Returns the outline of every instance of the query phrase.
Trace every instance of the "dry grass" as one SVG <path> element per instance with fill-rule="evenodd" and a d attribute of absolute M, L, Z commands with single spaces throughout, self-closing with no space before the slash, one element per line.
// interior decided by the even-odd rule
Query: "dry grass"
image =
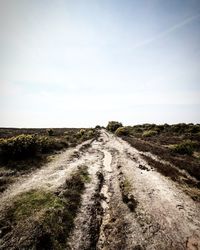
<path fill-rule="evenodd" d="M 81 166 L 71 177 L 56 194 L 42 190 L 32 190 L 26 193 L 24 193 L 15 198 L 12 206 L 7 209 L 0 221 L 0 228 L 1 232 L 0 236 L 1 246 L 5 249 L 10 249 L 11 245 L 15 245 L 16 249 L 66 249 L 67 245 L 67 238 L 74 225 L 74 219 L 81 202 L 81 197 L 85 187 L 85 183 L 89 181 L 89 175 L 88 177 L 87 167 Z"/>
<path fill-rule="evenodd" d="M 99 135 L 99 129 L 79 129 L 73 128 L 65 129 L 67 128 L 44 129 L 28 129 L 6 128 L 0 128 L 0 192 L 3 192 L 12 183 L 16 180 L 16 178 L 24 174 L 27 174 L 37 168 L 39 168 L 47 162 L 53 154 L 55 154 L 59 151 L 68 147 L 73 147 L 87 140 L 97 138 Z"/>
<path fill-rule="evenodd" d="M 188 124 L 163 125 L 147 124 L 126 127 L 126 131 L 128 131 L 128 135 L 121 137 L 129 143 L 134 147 L 140 151 L 145 152 L 150 152 L 153 154 L 170 163 L 171 164 L 165 164 L 155 160 L 148 156 L 143 156 L 148 163 L 155 168 L 161 173 L 181 185 L 185 192 L 191 196 L 194 200 L 199 200 L 200 189 L 200 131 L 200 125 Z M 192 178 L 188 179 L 187 174 L 184 174 L 185 170 Z M 157 131 L 154 133 L 148 132 L 150 131 Z M 179 169 L 184 170 L 184 171 L 179 171 Z"/>

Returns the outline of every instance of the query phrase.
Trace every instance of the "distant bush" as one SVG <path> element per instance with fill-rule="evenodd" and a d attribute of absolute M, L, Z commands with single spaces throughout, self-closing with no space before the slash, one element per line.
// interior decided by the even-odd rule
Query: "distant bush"
<path fill-rule="evenodd" d="M 132 127 L 132 134 L 136 134 L 135 133 L 139 134 L 143 132 L 143 129 L 139 126 L 135 125 L 137 126 Z"/>
<path fill-rule="evenodd" d="M 82 141 L 91 139 L 95 137 L 96 135 L 95 129 L 91 129 L 93 128 L 89 129 L 80 129 L 76 135 L 76 138 L 80 140 L 78 141 Z"/>
<path fill-rule="evenodd" d="M 77 132 L 76 137 L 79 138 L 80 138 L 85 134 L 86 130 L 85 129 L 81 129 Z"/>
<path fill-rule="evenodd" d="M 47 129 L 47 132 L 49 136 L 53 136 L 54 134 L 54 130 L 52 129 Z"/>
<path fill-rule="evenodd" d="M 119 127 L 115 132 L 116 135 L 119 136 L 125 136 L 129 134 L 129 132 L 127 128 L 125 127 Z"/>
<path fill-rule="evenodd" d="M 146 130 L 148 131 L 144 131 L 142 135 L 144 137 L 149 137 L 154 136 L 158 134 L 158 132 L 154 130 Z"/>
<path fill-rule="evenodd" d="M 106 129 L 111 132 L 115 132 L 119 127 L 123 127 L 122 123 L 115 121 L 110 121 L 107 126 Z"/>
<path fill-rule="evenodd" d="M 173 144 L 170 148 L 173 153 L 176 153 L 184 155 L 184 154 L 188 155 L 192 155 L 194 151 L 194 149 L 196 145 L 195 143 L 189 140 L 187 140 L 179 144 L 174 145 Z"/>
<path fill-rule="evenodd" d="M 89 129 L 86 134 L 88 135 L 86 136 L 90 138 L 93 137 L 95 133 L 93 129 Z"/>
<path fill-rule="evenodd" d="M 159 135 L 160 134 L 166 133 L 175 135 L 197 135 L 200 131 L 200 124 L 196 124 L 188 123 L 190 124 L 181 123 L 177 123 L 179 124 L 174 124 L 170 125 L 166 124 L 161 125 L 151 124 L 147 124 L 137 125 L 133 126 L 131 130 L 131 134 L 140 133 L 142 134 L 143 132 L 150 131 L 157 131 Z"/>
<path fill-rule="evenodd" d="M 38 147 L 36 138 L 37 139 L 35 135 L 24 135 L 24 134 L 6 139 L 0 139 L 0 153 L 3 158 L 10 159 L 26 158 L 27 157 L 34 156 L 38 150 L 37 145 Z"/>
<path fill-rule="evenodd" d="M 46 153 L 50 152 L 50 150 L 51 152 L 54 144 L 54 142 L 47 137 L 45 136 L 39 136 L 41 137 L 37 137 L 36 144 L 37 142 L 37 152 Z"/>
<path fill-rule="evenodd" d="M 200 125 L 191 125 L 188 130 L 188 132 L 192 133 L 193 134 L 199 133 L 200 131 Z"/>
<path fill-rule="evenodd" d="M 37 153 L 46 153 L 51 152 L 54 150 L 59 150 L 63 148 L 68 146 L 67 142 L 59 140 L 55 140 L 50 139 L 46 136 L 28 135 L 26 135 L 22 134 L 17 136 L 6 139 L 0 139 L 0 155 L 1 159 L 9 160 L 12 159 L 24 159 L 29 157 L 33 157 L 37 155 Z"/>
<path fill-rule="evenodd" d="M 165 128 L 164 125 L 158 125 L 153 129 L 159 133 L 163 132 Z"/>

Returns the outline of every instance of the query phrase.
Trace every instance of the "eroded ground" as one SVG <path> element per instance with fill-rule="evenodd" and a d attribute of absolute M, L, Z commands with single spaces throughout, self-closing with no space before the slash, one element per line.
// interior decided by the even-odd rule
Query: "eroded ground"
<path fill-rule="evenodd" d="M 174 182 L 160 173 L 145 161 L 144 153 L 140 152 L 121 139 L 103 130 L 99 138 L 93 141 L 88 141 L 76 147 L 56 155 L 54 159 L 43 167 L 20 179 L 1 194 L 1 200 L 0 209 L 1 213 L 0 228 L 0 249 L 108 249 L 160 249 L 200 249 L 200 205 L 189 196 Z M 21 230 L 18 226 L 23 224 L 23 219 L 19 222 L 10 218 L 7 212 L 12 207 L 14 202 L 22 195 L 32 191 L 36 190 L 53 194 L 51 206 L 54 210 L 51 218 L 60 211 L 58 217 L 61 221 L 54 221 L 54 226 L 60 225 L 59 232 L 52 240 L 51 228 L 46 229 L 45 239 L 49 244 L 43 244 L 44 237 L 37 233 L 40 225 L 40 216 L 50 209 L 37 210 L 37 219 L 34 212 L 25 222 L 28 230 Z M 81 178 L 86 180 L 79 186 L 76 178 L 72 178 L 76 172 L 86 168 L 88 173 L 81 173 Z M 72 209 L 77 212 L 67 215 L 62 211 L 70 210 L 69 205 L 70 201 L 73 205 Z M 159 162 L 161 160 L 151 154 L 147 156 Z M 73 193 L 80 202 L 75 203 L 73 199 Z M 186 174 L 188 179 L 193 178 Z M 72 224 L 66 228 L 68 223 Z"/>

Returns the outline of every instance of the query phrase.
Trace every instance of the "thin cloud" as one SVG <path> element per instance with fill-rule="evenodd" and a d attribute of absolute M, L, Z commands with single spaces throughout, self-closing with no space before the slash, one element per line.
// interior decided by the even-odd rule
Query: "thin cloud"
<path fill-rule="evenodd" d="M 171 33 L 193 21 L 196 19 L 198 19 L 200 16 L 200 12 L 199 14 L 192 16 L 175 25 L 164 31 L 151 38 L 147 39 L 140 43 L 135 45 L 133 48 L 134 49 L 141 47 L 142 47 L 151 43 L 166 36 Z"/>

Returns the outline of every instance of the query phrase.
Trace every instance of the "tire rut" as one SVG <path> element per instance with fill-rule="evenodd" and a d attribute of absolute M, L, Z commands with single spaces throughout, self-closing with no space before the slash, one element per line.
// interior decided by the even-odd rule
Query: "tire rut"
<path fill-rule="evenodd" d="M 93 185 L 93 194 L 90 195 L 92 202 L 89 207 L 84 205 L 90 203 L 90 197 L 87 201 L 83 196 L 83 205 L 77 218 L 85 216 L 82 210 L 87 210 L 90 218 L 87 223 L 81 222 L 78 227 L 87 233 L 88 242 L 70 249 L 102 249 L 106 250 L 123 249 L 159 249 L 200 249 L 200 243 L 199 239 L 200 227 L 199 205 L 192 200 L 180 190 L 168 179 L 157 172 L 150 166 L 145 161 L 137 150 L 131 147 L 125 142 L 115 136 L 103 131 L 99 140 L 92 143 L 93 154 L 99 155 L 100 164 L 93 166 L 94 173 L 90 175 L 95 181 L 90 185 Z M 86 225 L 87 229 L 81 225 Z"/>
<path fill-rule="evenodd" d="M 174 250 L 189 249 L 200 249 L 200 205 L 196 203 L 188 196 L 184 193 L 169 179 L 154 170 L 142 157 L 139 151 L 133 148 L 126 142 L 102 129 L 99 139 L 91 142 L 90 147 L 82 145 L 74 150 L 65 152 L 53 163 L 34 173 L 27 179 L 15 185 L 10 189 L 11 194 L 4 193 L 4 201 L 11 199 L 12 195 L 16 195 L 15 188 L 21 185 L 20 192 L 26 190 L 26 187 L 32 188 L 41 186 L 51 190 L 57 189 L 71 174 L 78 166 L 83 165 L 87 166 L 90 178 L 90 182 L 86 184 L 85 190 L 82 196 L 82 201 L 74 222 L 74 227 L 69 236 L 67 249 L 74 250 L 123 250 L 145 249 L 150 250 L 170 249 Z M 40 175 L 41 179 L 36 180 Z"/>
<path fill-rule="evenodd" d="M 193 200 L 180 190 L 179 190 L 175 184 L 168 179 L 152 169 L 140 156 L 139 152 L 133 148 L 130 148 L 128 144 L 120 139 L 117 138 L 115 143 L 116 145 L 116 149 L 120 148 L 118 144 L 124 145 L 122 150 L 118 150 L 118 155 L 120 170 L 123 177 L 122 179 L 128 179 L 132 189 L 130 193 L 132 194 L 137 203 L 134 213 L 133 220 L 137 225 L 140 230 L 136 242 L 141 248 L 150 249 L 200 249 L 200 240 L 199 236 L 200 231 L 200 227 L 199 204 L 195 203 Z M 187 244 L 189 238 L 193 242 L 194 248 L 189 247 L 188 242 Z M 132 226 L 132 234 L 137 234 L 136 230 L 134 230 L 134 226 Z M 127 157 L 127 151 L 131 157 Z M 129 245 L 132 245 L 131 240 Z"/>
<path fill-rule="evenodd" d="M 2 211 L 11 204 L 15 196 L 33 189 L 43 189 L 47 190 L 54 191 L 60 187 L 77 167 L 83 164 L 88 165 L 96 161 L 95 155 L 88 154 L 88 152 L 80 151 L 80 148 L 89 143 L 90 142 L 85 142 L 74 148 L 66 150 L 55 156 L 55 158 L 50 162 L 44 165 L 42 168 L 35 171 L 28 175 L 21 178 L 20 180 L 13 184 L 0 195 L 1 204 L 0 205 L 0 211 Z"/>

